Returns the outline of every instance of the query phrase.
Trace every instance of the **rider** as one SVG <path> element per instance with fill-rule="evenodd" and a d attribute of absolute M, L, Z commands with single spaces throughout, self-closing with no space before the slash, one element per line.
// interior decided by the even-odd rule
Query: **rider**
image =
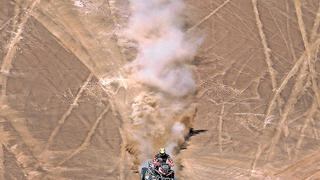
<path fill-rule="evenodd" d="M 170 156 L 171 155 L 169 155 L 165 152 L 165 148 L 160 148 L 159 153 L 154 156 L 153 163 L 156 168 L 160 166 L 162 162 L 163 163 L 166 163 L 171 167 L 175 166 L 174 165 L 172 160 Z"/>

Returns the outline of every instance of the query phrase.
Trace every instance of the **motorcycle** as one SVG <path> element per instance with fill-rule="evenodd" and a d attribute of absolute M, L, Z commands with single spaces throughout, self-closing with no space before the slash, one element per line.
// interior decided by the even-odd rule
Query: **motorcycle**
<path fill-rule="evenodd" d="M 161 163 L 160 166 L 156 167 L 155 168 L 153 164 L 150 160 L 149 162 L 148 160 L 147 167 L 142 167 L 141 172 L 141 180 L 176 180 L 174 176 L 174 172 L 171 168 L 169 164 L 165 163 Z"/>

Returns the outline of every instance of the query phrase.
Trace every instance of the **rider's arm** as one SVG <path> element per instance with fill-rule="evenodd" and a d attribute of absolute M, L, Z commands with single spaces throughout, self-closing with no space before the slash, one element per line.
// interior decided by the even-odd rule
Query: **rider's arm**
<path fill-rule="evenodd" d="M 158 157 L 156 155 L 153 160 L 153 162 L 155 165 L 159 165 Z"/>
<path fill-rule="evenodd" d="M 169 157 L 167 158 L 167 162 L 172 168 L 174 166 L 173 159 L 172 161 L 171 157 Z"/>

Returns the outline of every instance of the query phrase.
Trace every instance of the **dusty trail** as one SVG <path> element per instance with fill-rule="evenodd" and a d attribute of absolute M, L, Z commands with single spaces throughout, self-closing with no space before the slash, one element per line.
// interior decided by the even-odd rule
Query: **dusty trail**
<path fill-rule="evenodd" d="M 26 22 L 27 22 L 30 16 L 30 15 L 35 7 L 40 1 L 41 0 L 35 0 L 28 3 L 31 5 L 27 5 L 27 7 L 25 11 L 21 13 L 21 22 L 17 25 L 15 31 L 14 35 L 6 46 L 7 50 L 6 54 L 4 57 L 2 62 L 0 71 L 2 75 L 1 77 L 2 81 L 1 98 L 5 98 L 6 94 L 6 89 L 7 81 L 6 74 L 10 73 L 9 72 L 12 67 L 12 62 L 15 54 L 17 50 L 17 45 L 21 39 L 21 35 L 24 30 Z M 18 17 L 19 11 L 18 14 L 14 17 Z M 16 21 L 18 20 L 13 20 Z"/>

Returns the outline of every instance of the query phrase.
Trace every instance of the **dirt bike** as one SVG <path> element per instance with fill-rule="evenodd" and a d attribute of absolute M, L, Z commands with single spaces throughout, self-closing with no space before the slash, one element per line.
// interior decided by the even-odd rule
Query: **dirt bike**
<path fill-rule="evenodd" d="M 174 172 L 169 165 L 170 164 L 165 163 L 161 163 L 160 166 L 156 167 L 155 168 L 151 161 L 149 161 L 147 165 L 147 167 L 142 167 L 141 172 L 141 180 L 176 180 L 174 176 Z"/>

